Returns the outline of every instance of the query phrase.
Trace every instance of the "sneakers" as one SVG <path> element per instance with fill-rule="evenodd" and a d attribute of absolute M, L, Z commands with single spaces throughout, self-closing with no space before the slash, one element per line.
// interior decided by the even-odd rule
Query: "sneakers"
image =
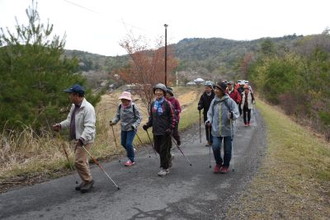
<path fill-rule="evenodd" d="M 225 174 L 229 172 L 229 167 L 225 166 L 222 166 L 220 169 L 220 173 L 223 174 Z"/>
<path fill-rule="evenodd" d="M 244 126 L 247 127 L 248 125 L 248 123 L 245 123 Z"/>
<path fill-rule="evenodd" d="M 173 165 L 172 161 L 174 160 L 174 156 L 175 155 L 171 154 L 171 157 L 169 161 L 169 167 L 170 169 Z"/>
<path fill-rule="evenodd" d="M 84 182 L 84 185 L 80 187 L 80 192 L 83 193 L 89 192 L 92 188 L 94 184 L 94 180 L 89 181 L 91 182 Z"/>
<path fill-rule="evenodd" d="M 128 167 L 135 165 L 135 164 L 134 160 L 133 162 L 130 160 L 129 160 L 123 164 Z"/>
<path fill-rule="evenodd" d="M 217 164 L 216 164 L 214 168 L 214 173 L 220 173 L 220 171 L 222 167 L 221 165 Z"/>
<path fill-rule="evenodd" d="M 161 168 L 162 169 L 158 172 L 158 176 L 164 176 L 168 174 L 169 174 L 169 169 L 165 169 Z"/>

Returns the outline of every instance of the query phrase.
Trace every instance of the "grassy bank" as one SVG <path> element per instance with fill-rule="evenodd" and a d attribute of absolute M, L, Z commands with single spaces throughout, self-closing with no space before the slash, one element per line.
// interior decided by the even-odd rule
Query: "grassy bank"
<path fill-rule="evenodd" d="M 313 135 L 311 131 L 297 124 L 284 114 L 259 100 L 258 107 L 266 123 L 268 147 L 266 156 L 263 161 L 261 169 L 253 180 L 251 185 L 247 191 L 241 196 L 238 203 L 231 208 L 229 214 L 229 219 L 328 219 L 330 215 L 330 148 L 329 144 L 322 139 Z"/>
<path fill-rule="evenodd" d="M 73 160 L 74 156 L 69 144 L 65 139 L 68 131 L 63 131 L 61 135 L 56 135 L 52 133 L 44 137 L 37 137 L 31 130 L 27 129 L 19 135 L 15 134 L 8 136 L 0 135 L 0 142 L 2 146 L 0 149 L 0 193 L 15 185 L 28 184 L 44 181 L 45 179 L 59 177 L 71 172 L 70 168 L 70 164 L 73 165 Z M 113 126 L 113 131 L 109 124 L 109 120 L 113 118 L 120 102 L 118 99 L 121 91 L 113 93 L 104 95 L 100 103 L 96 106 L 97 122 L 97 134 L 95 142 L 91 151 L 94 157 L 100 160 L 107 160 L 119 156 L 126 154 L 120 144 L 120 125 Z M 196 109 L 199 93 L 199 89 L 193 88 L 181 87 L 179 88 L 174 88 L 174 92 L 179 100 L 183 108 L 181 119 L 180 130 L 184 130 L 194 123 L 198 121 L 198 113 Z M 135 102 L 138 106 L 142 114 L 143 119 L 141 125 L 147 121 L 147 110 L 145 106 L 137 96 Z M 145 131 L 139 127 L 138 134 L 143 143 L 148 143 L 149 141 Z M 69 164 L 64 154 L 63 147 L 67 150 L 71 162 Z M 136 137 L 134 143 L 138 149 L 141 144 Z M 148 152 L 152 152 L 151 147 Z M 151 136 L 151 129 L 149 133 Z M 116 139 L 117 145 L 115 144 Z"/>

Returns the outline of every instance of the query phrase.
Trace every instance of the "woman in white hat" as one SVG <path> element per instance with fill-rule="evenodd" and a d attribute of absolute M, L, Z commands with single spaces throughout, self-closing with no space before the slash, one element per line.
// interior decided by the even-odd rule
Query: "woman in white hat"
<path fill-rule="evenodd" d="M 128 161 L 123 164 L 129 167 L 135 165 L 135 156 L 133 144 L 132 145 L 136 132 L 137 128 L 140 124 L 142 119 L 141 115 L 136 105 L 132 101 L 131 93 L 125 90 L 120 96 L 121 103 L 118 107 L 117 112 L 114 118 L 110 122 L 110 126 L 113 126 L 121 120 L 121 144 L 125 149 L 127 153 Z"/>

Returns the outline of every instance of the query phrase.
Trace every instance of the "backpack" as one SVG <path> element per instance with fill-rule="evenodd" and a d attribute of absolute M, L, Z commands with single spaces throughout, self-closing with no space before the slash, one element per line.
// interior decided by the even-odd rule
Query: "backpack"
<path fill-rule="evenodd" d="M 133 113 L 134 114 L 134 118 L 136 118 L 135 104 L 132 103 Z M 122 110 L 121 109 L 122 104 L 121 103 L 118 107 L 118 111 Z"/>

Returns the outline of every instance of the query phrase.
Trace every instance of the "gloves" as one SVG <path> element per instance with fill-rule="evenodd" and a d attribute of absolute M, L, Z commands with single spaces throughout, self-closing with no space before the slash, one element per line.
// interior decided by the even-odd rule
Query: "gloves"
<path fill-rule="evenodd" d="M 200 111 L 202 108 L 203 110 L 202 106 L 198 105 L 198 108 L 196 108 Z"/>
<path fill-rule="evenodd" d="M 148 124 L 147 126 L 146 124 L 141 127 L 146 131 L 147 131 L 148 127 L 149 129 Z"/>
<path fill-rule="evenodd" d="M 111 121 L 109 123 L 110 127 L 111 126 L 115 125 L 115 123 Z"/>
<path fill-rule="evenodd" d="M 52 126 L 53 130 L 57 132 L 61 130 L 61 125 L 60 124 L 56 124 Z"/>
<path fill-rule="evenodd" d="M 172 129 L 169 128 L 165 130 L 165 134 L 170 135 L 172 133 Z"/>
<path fill-rule="evenodd" d="M 232 121 L 233 117 L 233 112 L 231 110 L 228 114 L 228 119 L 231 119 Z"/>

